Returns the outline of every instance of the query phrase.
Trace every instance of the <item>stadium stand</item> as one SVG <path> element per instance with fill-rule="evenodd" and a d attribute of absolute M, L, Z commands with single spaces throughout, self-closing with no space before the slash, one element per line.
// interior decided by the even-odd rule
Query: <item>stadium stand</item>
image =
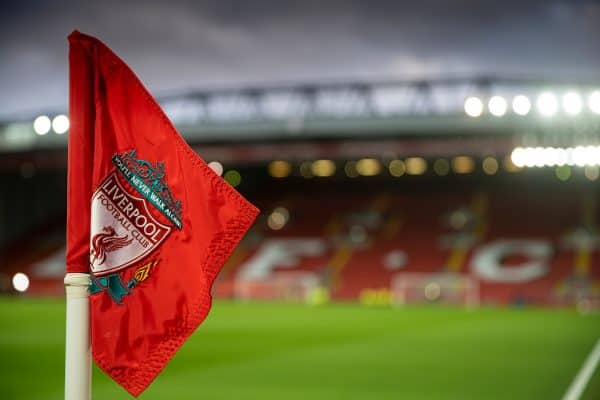
<path fill-rule="evenodd" d="M 590 260 L 597 257 L 596 252 L 585 245 L 586 235 L 573 240 L 581 211 L 575 193 L 565 193 L 551 203 L 544 203 L 541 195 L 528 192 L 496 192 L 448 194 L 433 197 L 410 193 L 385 197 L 384 206 L 396 210 L 396 215 L 390 216 L 388 209 L 372 208 L 382 197 L 363 196 L 362 204 L 354 198 L 350 202 L 342 197 L 317 198 L 298 202 L 289 211 L 291 220 L 281 231 L 269 232 L 264 225 L 259 225 L 260 235 L 285 241 L 288 237 L 313 239 L 325 243 L 325 249 L 318 255 L 295 256 L 294 270 L 311 270 L 319 272 L 333 299 L 358 299 L 365 289 L 389 289 L 392 276 L 403 272 L 467 274 L 477 277 L 481 285 L 481 299 L 483 303 L 565 305 L 585 296 L 598 296 L 598 272 L 590 269 Z M 245 245 L 246 260 L 233 260 L 228 267 L 229 271 L 243 271 L 247 265 L 261 259 L 266 263 L 270 262 L 259 248 Z M 318 204 L 336 204 L 335 213 L 329 221 L 317 212 L 311 216 Z M 236 278 L 235 272 L 231 272 L 219 282 L 219 287 Z M 400 263 L 390 262 L 395 252 L 402 255 Z M 272 266 L 276 272 L 288 268 L 275 262 Z M 486 203 L 485 207 L 474 205 L 473 197 Z"/>
<path fill-rule="evenodd" d="M 390 304 L 392 296 L 393 281 L 403 274 L 426 274 L 432 282 L 445 283 L 444 276 L 470 277 L 478 283 L 478 302 L 484 304 L 566 306 L 595 304 L 600 294 L 599 269 L 591 267 L 598 262 L 598 240 L 595 228 L 597 207 L 593 191 L 588 186 L 549 181 L 524 172 L 518 179 L 507 180 L 499 176 L 485 180 L 461 177 L 405 177 L 395 181 L 385 180 L 375 187 L 350 179 L 334 179 L 329 183 L 307 180 L 278 183 L 287 187 L 285 196 L 254 193 L 250 195 L 263 211 L 258 221 L 226 265 L 213 291 L 217 297 L 235 298 L 282 299 L 301 302 L 319 295 L 322 300 L 359 301 L 367 303 Z M 32 277 L 31 294 L 61 294 L 62 263 L 63 251 L 60 238 L 61 227 L 60 223 L 44 234 L 49 245 L 15 249 L 12 254 L 27 255 L 20 257 L 12 256 L 10 272 L 23 270 Z M 316 190 L 308 196 L 297 195 L 311 187 L 309 183 L 330 186 L 329 190 Z M 441 301 L 439 297 L 425 295 L 429 302 Z M 566 190 L 556 190 L 557 185 L 565 185 Z"/>

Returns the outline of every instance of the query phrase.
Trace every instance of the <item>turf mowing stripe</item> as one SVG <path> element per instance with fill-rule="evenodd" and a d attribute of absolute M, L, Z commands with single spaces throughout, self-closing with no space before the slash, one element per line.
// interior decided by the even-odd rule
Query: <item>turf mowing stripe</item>
<path fill-rule="evenodd" d="M 583 392 L 595 369 L 600 359 L 600 339 L 598 339 L 594 347 L 590 353 L 562 399 L 563 400 L 578 400 Z"/>

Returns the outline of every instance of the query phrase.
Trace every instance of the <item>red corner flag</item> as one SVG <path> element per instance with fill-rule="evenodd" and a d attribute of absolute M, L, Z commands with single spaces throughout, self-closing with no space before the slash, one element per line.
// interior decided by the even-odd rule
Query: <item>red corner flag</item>
<path fill-rule="evenodd" d="M 138 396 L 153 380 L 183 343 L 206 317 L 211 305 L 211 285 L 223 264 L 258 214 L 258 210 L 211 170 L 184 141 L 159 106 L 127 65 L 99 40 L 75 31 L 70 36 L 70 123 L 68 160 L 67 272 L 90 272 L 92 277 L 90 304 L 92 353 L 97 365 L 134 396 Z"/>

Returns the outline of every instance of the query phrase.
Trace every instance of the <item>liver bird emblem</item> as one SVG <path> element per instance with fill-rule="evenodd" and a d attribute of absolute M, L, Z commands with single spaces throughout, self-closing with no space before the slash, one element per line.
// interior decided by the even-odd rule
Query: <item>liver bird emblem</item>
<path fill-rule="evenodd" d="M 127 246 L 134 240 L 127 235 L 117 236 L 115 229 L 111 226 L 105 226 L 102 232 L 93 236 L 91 253 L 92 257 L 92 265 L 98 260 L 98 264 L 102 264 L 106 258 L 106 254 L 117 250 Z"/>

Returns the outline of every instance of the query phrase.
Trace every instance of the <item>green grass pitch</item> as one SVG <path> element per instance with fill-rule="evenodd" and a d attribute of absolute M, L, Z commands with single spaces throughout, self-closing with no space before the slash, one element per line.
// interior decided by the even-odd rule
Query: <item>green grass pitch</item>
<path fill-rule="evenodd" d="M 482 309 L 474 311 L 436 307 L 418 307 L 402 309 L 372 308 L 344 304 L 315 307 L 283 304 L 217 302 L 207 320 L 189 340 L 153 384 L 141 395 L 140 399 L 345 399 L 541 399 L 560 399 L 600 335 L 600 316 L 581 316 L 574 312 L 527 309 Z M 64 301 L 58 300 L 0 298 L 0 399 L 61 399 L 63 395 L 64 321 Z M 94 367 L 93 396 L 97 399 L 127 399 L 132 397 Z M 587 400 L 600 399 L 600 372 L 596 371 L 583 396 Z"/>

